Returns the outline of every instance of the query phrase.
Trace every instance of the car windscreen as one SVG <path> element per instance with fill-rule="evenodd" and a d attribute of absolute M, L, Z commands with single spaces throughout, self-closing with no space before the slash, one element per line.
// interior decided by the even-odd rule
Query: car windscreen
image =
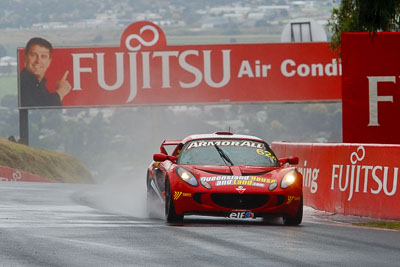
<path fill-rule="evenodd" d="M 266 143 L 251 140 L 241 139 L 206 139 L 204 140 L 194 140 L 185 144 L 178 158 L 177 164 L 188 165 L 240 165 L 263 166 L 270 167 L 275 166 L 279 166 L 276 156 Z"/>

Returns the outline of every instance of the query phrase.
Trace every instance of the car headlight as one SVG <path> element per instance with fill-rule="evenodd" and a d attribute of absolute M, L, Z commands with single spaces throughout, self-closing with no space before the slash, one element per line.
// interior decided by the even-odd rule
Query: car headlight
<path fill-rule="evenodd" d="M 297 172 L 295 171 L 291 171 L 287 173 L 286 173 L 282 179 L 281 184 L 281 188 L 283 189 L 287 188 L 293 184 L 296 181 L 297 177 Z"/>
<path fill-rule="evenodd" d="M 198 182 L 194 175 L 189 171 L 182 167 L 178 167 L 180 166 L 176 167 L 176 172 L 181 179 L 185 182 L 192 186 L 198 186 Z"/>

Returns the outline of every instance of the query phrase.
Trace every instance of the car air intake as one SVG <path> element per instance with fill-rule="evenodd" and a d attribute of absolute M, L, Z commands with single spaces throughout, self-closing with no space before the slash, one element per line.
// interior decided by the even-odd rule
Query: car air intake
<path fill-rule="evenodd" d="M 260 207 L 268 203 L 269 199 L 269 195 L 259 194 L 239 194 L 215 193 L 211 194 L 211 198 L 214 203 L 220 206 L 225 208 L 236 209 L 252 209 Z"/>
<path fill-rule="evenodd" d="M 202 193 L 194 193 L 193 196 L 194 201 L 198 203 L 199 204 L 203 204 L 202 199 L 201 200 Z"/>
<path fill-rule="evenodd" d="M 276 206 L 282 205 L 283 204 L 285 200 L 285 196 L 281 195 L 277 195 L 277 201 Z"/>

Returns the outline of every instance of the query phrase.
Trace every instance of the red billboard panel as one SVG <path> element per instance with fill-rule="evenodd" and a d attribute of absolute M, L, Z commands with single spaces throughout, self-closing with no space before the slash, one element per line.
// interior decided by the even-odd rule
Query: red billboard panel
<path fill-rule="evenodd" d="M 54 183 L 55 181 L 46 178 L 40 177 L 40 176 L 16 169 L 8 167 L 0 166 L 0 182 L 43 182 Z"/>
<path fill-rule="evenodd" d="M 317 209 L 342 214 L 366 216 L 377 218 L 394 219 L 400 219 L 400 195 L 398 175 L 399 171 L 400 145 L 368 144 L 345 144 L 333 143 L 329 144 L 273 142 L 272 148 L 278 157 L 299 156 L 299 162 L 297 167 L 303 176 L 303 184 L 304 204 Z"/>
<path fill-rule="evenodd" d="M 343 142 L 400 144 L 400 136 L 397 134 L 400 130 L 400 126 L 395 114 L 400 111 L 400 54 L 399 50 L 400 44 L 400 33 L 376 33 L 374 36 L 367 33 L 346 33 L 342 35 L 342 51 L 343 73 L 342 81 L 343 109 Z"/>
<path fill-rule="evenodd" d="M 52 49 L 51 62 L 44 76 L 48 79 L 45 85 L 51 96 L 62 85 L 69 85 L 70 89 L 60 94 L 60 105 L 67 107 L 90 106 L 109 106 L 196 103 L 237 102 L 300 101 L 341 101 L 340 83 L 341 65 L 326 43 L 247 44 L 199 45 L 168 46 L 163 31 L 156 24 L 144 21 L 135 23 L 127 27 L 122 35 L 119 47 L 92 47 L 56 48 Z M 56 104 L 30 103 L 24 95 L 26 91 L 21 87 L 22 81 L 20 76 L 19 104 L 20 108 L 60 106 Z M 30 50 L 19 49 L 20 70 L 22 71 L 30 61 Z"/>

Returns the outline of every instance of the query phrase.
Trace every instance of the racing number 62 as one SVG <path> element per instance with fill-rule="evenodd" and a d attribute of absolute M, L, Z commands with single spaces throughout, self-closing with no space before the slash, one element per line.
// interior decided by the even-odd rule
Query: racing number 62
<path fill-rule="evenodd" d="M 258 149 L 256 150 L 257 154 L 267 157 L 271 159 L 276 160 L 276 157 L 271 154 L 272 153 L 266 150 L 260 149 Z"/>

